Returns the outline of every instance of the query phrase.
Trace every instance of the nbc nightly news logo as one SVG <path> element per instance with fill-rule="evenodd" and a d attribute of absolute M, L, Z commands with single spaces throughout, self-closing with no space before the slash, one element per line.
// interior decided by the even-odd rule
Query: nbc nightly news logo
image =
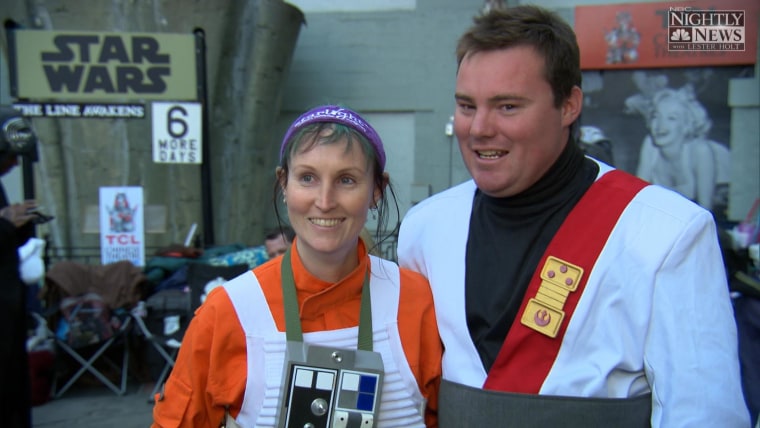
<path fill-rule="evenodd" d="M 745 11 L 728 10 L 724 11 L 716 10 L 697 10 L 690 7 L 670 7 L 668 13 L 668 50 L 673 51 L 745 51 Z"/>

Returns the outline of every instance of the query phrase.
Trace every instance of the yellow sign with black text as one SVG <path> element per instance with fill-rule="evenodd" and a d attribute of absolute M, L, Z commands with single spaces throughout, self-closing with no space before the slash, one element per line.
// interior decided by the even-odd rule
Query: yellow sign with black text
<path fill-rule="evenodd" d="M 13 68 L 12 90 L 15 98 L 27 100 L 58 100 L 81 101 L 106 100 L 110 101 L 181 100 L 190 101 L 198 98 L 196 68 L 195 39 L 192 34 L 81 32 L 64 31 L 14 30 L 15 56 L 11 61 Z"/>

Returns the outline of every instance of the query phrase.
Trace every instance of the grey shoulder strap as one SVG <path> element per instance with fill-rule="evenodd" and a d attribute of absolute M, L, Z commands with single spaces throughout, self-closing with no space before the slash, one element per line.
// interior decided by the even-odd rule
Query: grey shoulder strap
<path fill-rule="evenodd" d="M 523 394 L 486 390 L 442 380 L 439 395 L 439 428 L 497 426 L 504 427 L 537 428 L 556 427 L 577 428 L 600 427 L 633 428 L 650 427 L 651 411 L 651 394 L 624 399 L 612 399 L 590 398 Z"/>

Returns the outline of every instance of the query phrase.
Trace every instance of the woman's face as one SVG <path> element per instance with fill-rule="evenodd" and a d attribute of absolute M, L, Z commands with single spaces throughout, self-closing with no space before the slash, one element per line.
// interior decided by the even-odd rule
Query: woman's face
<path fill-rule="evenodd" d="M 358 142 L 354 142 L 348 151 L 346 139 L 329 144 L 316 144 L 306 151 L 296 151 L 291 157 L 287 179 L 283 188 L 290 222 L 298 237 L 297 244 L 300 257 L 305 260 L 311 254 L 324 259 L 324 256 L 334 257 L 337 263 L 355 252 L 358 237 L 366 222 L 368 211 L 380 194 L 374 183 L 372 167 Z M 324 130 L 328 135 L 332 130 Z"/>
<path fill-rule="evenodd" d="M 675 99 L 671 98 L 663 98 L 654 108 L 650 121 L 650 130 L 653 140 L 656 145 L 661 147 L 675 144 L 679 144 L 685 141 L 687 137 L 688 118 L 684 106 Z"/>

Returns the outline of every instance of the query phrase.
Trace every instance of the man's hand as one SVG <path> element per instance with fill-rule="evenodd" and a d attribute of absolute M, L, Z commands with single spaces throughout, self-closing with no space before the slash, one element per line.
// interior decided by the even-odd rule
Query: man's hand
<path fill-rule="evenodd" d="M 38 206 L 35 200 L 27 200 L 23 202 L 10 205 L 4 208 L 0 209 L 0 218 L 6 219 L 17 227 L 21 227 L 35 218 L 36 214 L 32 211 Z"/>

